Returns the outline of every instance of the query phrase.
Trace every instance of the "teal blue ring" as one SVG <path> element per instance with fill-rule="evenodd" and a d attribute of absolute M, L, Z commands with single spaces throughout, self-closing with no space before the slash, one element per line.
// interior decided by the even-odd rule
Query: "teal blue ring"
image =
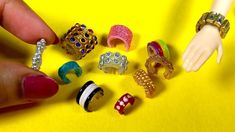
<path fill-rule="evenodd" d="M 59 68 L 58 73 L 59 77 L 62 79 L 65 84 L 67 84 L 71 82 L 66 76 L 66 75 L 69 71 L 74 70 L 75 73 L 77 77 L 81 76 L 82 74 L 82 70 L 80 66 L 74 61 L 70 61 L 64 64 Z"/>

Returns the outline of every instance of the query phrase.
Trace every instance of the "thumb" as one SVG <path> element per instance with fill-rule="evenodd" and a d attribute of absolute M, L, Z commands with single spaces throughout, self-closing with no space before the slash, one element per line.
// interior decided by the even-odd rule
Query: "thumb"
<path fill-rule="evenodd" d="M 217 57 L 217 63 L 219 64 L 221 60 L 223 54 L 223 50 L 222 45 L 221 43 L 218 48 L 218 52 L 217 50 L 218 54 Z"/>
<path fill-rule="evenodd" d="M 44 74 L 26 67 L 24 65 L 13 62 L 5 61 L 0 61 L 0 108 L 16 105 L 39 101 L 45 98 L 53 96 L 58 90 L 58 84 L 52 79 L 48 77 Z"/>

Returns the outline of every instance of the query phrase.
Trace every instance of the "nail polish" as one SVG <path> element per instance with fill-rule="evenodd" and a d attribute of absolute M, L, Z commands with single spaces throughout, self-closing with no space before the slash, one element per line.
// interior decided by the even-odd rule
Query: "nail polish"
<path fill-rule="evenodd" d="M 50 97 L 56 94 L 58 90 L 58 85 L 56 81 L 46 76 L 42 75 L 29 75 L 31 76 L 27 76 L 22 79 L 22 84 L 23 94 L 25 98 L 32 99 L 41 99 Z"/>

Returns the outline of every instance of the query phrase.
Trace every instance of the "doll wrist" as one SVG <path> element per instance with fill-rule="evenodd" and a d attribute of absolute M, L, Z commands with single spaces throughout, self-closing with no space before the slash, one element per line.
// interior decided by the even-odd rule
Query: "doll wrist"
<path fill-rule="evenodd" d="M 219 13 L 213 12 L 207 12 L 203 14 L 197 23 L 196 28 L 196 32 L 198 32 L 206 25 L 211 25 L 215 27 L 217 27 L 217 28 L 219 31 L 221 38 L 225 38 L 226 35 L 229 30 L 230 26 L 230 24 L 228 20 L 226 20 L 224 16 Z"/>
<path fill-rule="evenodd" d="M 208 25 L 210 24 L 206 25 L 200 30 L 205 30 L 209 33 L 215 33 L 219 35 L 220 37 L 220 32 L 218 28 L 212 25 Z"/>

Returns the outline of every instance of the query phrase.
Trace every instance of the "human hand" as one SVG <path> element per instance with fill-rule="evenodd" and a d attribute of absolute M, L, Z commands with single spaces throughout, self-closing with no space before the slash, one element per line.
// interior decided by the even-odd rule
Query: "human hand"
<path fill-rule="evenodd" d="M 196 35 L 192 40 L 184 53 L 183 58 L 184 63 L 183 66 L 185 70 L 189 72 L 192 71 L 197 71 L 206 61 L 212 54 L 214 51 L 215 50 L 217 49 L 218 53 L 217 58 L 217 63 L 220 63 L 221 59 L 223 54 L 222 43 L 219 31 L 217 27 L 210 25 L 205 25 Z"/>
<path fill-rule="evenodd" d="M 43 99 L 54 95 L 58 90 L 58 84 L 52 79 L 46 76 L 45 74 L 38 71 L 35 71 L 21 64 L 14 62 L 4 60 L 0 60 L 0 108 L 3 108 L 15 105 L 24 104 L 39 101 Z M 38 16 L 21 0 L 0 0 L 0 14 L 1 26 L 17 37 L 26 42 L 35 44 L 40 38 L 44 38 L 48 43 L 54 43 L 54 44 L 59 42 L 59 40 L 55 33 L 49 28 L 43 20 Z"/>

